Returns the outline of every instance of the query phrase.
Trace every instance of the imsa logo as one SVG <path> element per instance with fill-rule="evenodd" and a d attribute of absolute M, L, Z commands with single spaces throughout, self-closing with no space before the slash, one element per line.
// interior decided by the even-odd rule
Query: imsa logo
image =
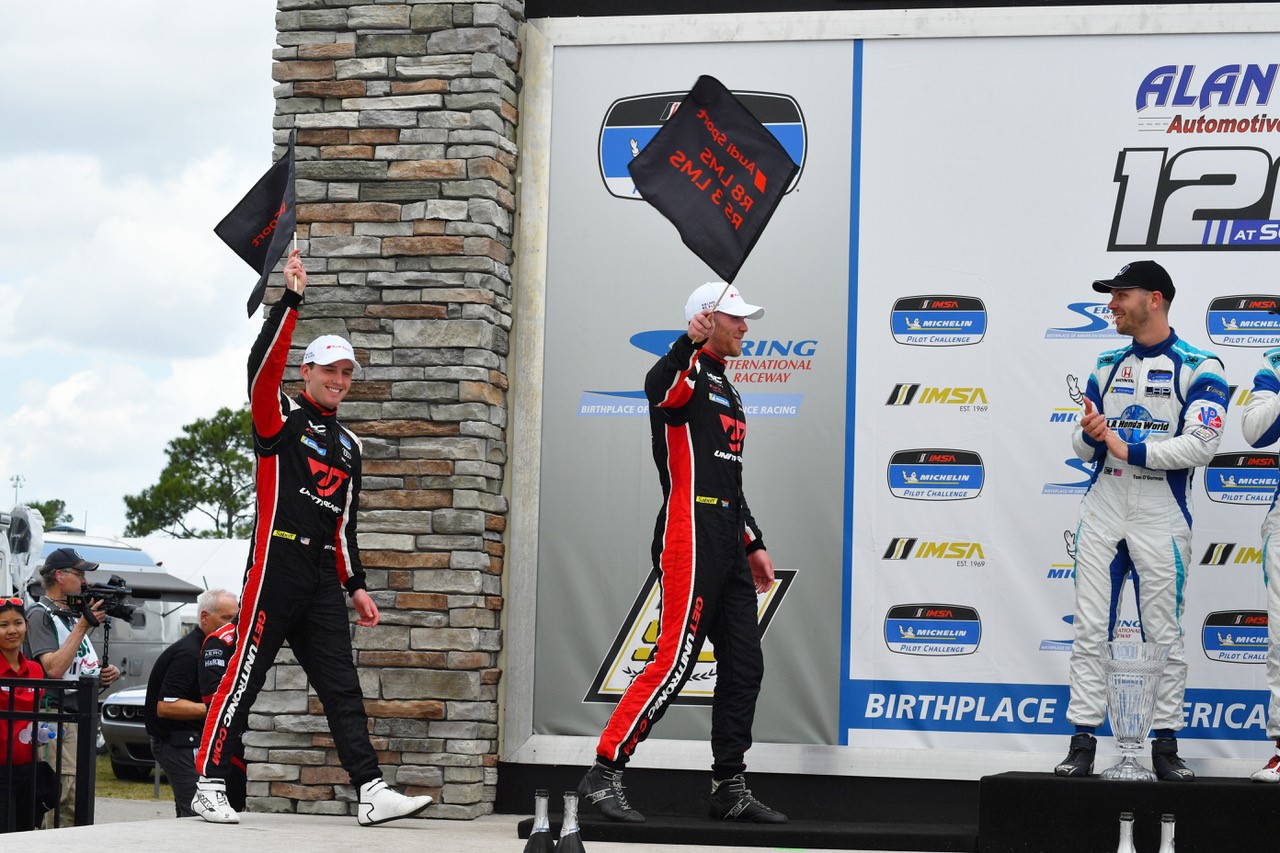
<path fill-rule="evenodd" d="M 1262 549 L 1247 546 L 1241 547 L 1237 550 L 1237 543 L 1211 543 L 1206 549 L 1200 561 L 1200 565 L 1220 566 L 1246 564 L 1261 566 L 1262 562 Z"/>
<path fill-rule="evenodd" d="M 956 405 L 964 407 L 975 406 L 977 411 L 986 411 L 988 400 L 984 389 L 980 387 L 935 387 L 923 386 L 919 383 L 897 383 L 886 401 L 887 406 L 908 406 L 913 404 L 928 405 Z"/>
<path fill-rule="evenodd" d="M 660 596 L 656 575 L 650 574 L 637 596 L 626 619 L 621 625 L 583 701 L 594 703 L 616 703 L 626 689 L 655 655 L 660 613 Z M 707 639 L 692 667 L 690 675 L 678 694 L 671 699 L 671 704 L 694 705 L 711 705 L 716 683 L 716 662 L 712 643 Z M 757 612 L 762 639 L 776 614 L 797 574 L 794 570 L 777 570 L 773 587 L 757 597 Z"/>
<path fill-rule="evenodd" d="M 1242 453 L 1224 453 L 1216 455 L 1206 467 L 1203 479 L 1208 496 L 1215 502 L 1253 506 L 1270 504 L 1280 481 L 1280 473 L 1277 469 L 1277 453 L 1246 452 Z"/>
<path fill-rule="evenodd" d="M 884 624 L 885 641 L 890 651 L 900 654 L 928 656 L 951 656 L 971 654 L 977 650 L 981 637 L 981 624 L 977 610 L 971 607 L 948 604 L 904 604 L 893 606 L 887 613 Z"/>
<path fill-rule="evenodd" d="M 1255 664 L 1265 663 L 1268 643 L 1268 617 L 1266 611 L 1253 610 L 1243 611 L 1219 611 L 1208 614 L 1202 627 L 1202 644 L 1206 655 L 1209 659 L 1221 662 Z"/>
<path fill-rule="evenodd" d="M 975 565 L 982 565 L 986 562 L 982 543 L 974 541 L 937 541 L 923 540 L 913 537 L 896 537 L 891 540 L 882 557 L 886 560 L 898 560 L 919 559 L 955 561 L 958 566 L 971 562 Z"/>

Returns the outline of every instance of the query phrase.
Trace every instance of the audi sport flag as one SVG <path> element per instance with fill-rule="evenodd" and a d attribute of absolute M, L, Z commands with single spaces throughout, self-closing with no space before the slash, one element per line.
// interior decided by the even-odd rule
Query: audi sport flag
<path fill-rule="evenodd" d="M 284 252 L 296 229 L 295 174 L 294 154 L 296 131 L 290 131 L 287 153 L 266 172 L 241 200 L 213 229 L 221 239 L 260 275 L 247 303 L 248 316 L 252 316 L 261 303 L 270 273 Z"/>
<path fill-rule="evenodd" d="M 704 74 L 655 136 L 627 166 L 640 195 L 675 225 L 684 243 L 726 282 L 732 282 L 799 168 L 778 141 L 717 79 Z"/>

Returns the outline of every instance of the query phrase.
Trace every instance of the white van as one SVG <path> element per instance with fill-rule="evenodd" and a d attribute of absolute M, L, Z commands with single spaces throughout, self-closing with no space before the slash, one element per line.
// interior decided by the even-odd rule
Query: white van
<path fill-rule="evenodd" d="M 111 618 L 109 625 L 94 629 L 91 637 L 99 656 L 120 669 L 122 677 L 112 685 L 110 692 L 145 684 L 153 664 L 163 650 L 182 637 L 184 632 L 179 610 L 186 603 L 195 602 L 203 589 L 166 573 L 145 551 L 117 539 L 89 536 L 76 527 L 57 526 L 42 532 L 39 514 L 23 508 L 15 508 L 12 512 L 3 514 L 9 521 L 5 545 L 10 567 L 19 567 L 26 580 L 17 584 L 33 602 L 42 592 L 38 569 L 50 552 L 63 547 L 73 547 L 84 559 L 100 564 L 98 569 L 85 575 L 88 584 L 105 584 L 113 576 L 118 576 L 130 590 L 129 603 L 137 606 L 130 620 Z"/>

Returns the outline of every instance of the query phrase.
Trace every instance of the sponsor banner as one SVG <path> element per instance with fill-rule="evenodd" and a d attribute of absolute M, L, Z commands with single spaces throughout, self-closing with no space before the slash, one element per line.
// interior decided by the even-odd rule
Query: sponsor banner
<path fill-rule="evenodd" d="M 861 732 L 880 730 L 910 730 L 938 732 L 1069 736 L 1075 729 L 1065 718 L 1070 694 L 1066 685 L 1054 684 L 912 681 L 849 679 L 843 698 L 847 712 L 844 716 L 847 742 L 872 745 Z M 1268 696 L 1266 690 L 1210 689 L 1188 687 L 1183 707 L 1184 728 L 1178 732 L 1179 739 L 1266 740 L 1265 730 Z M 1108 722 L 1098 728 L 1098 736 L 1109 739 L 1111 732 Z"/>

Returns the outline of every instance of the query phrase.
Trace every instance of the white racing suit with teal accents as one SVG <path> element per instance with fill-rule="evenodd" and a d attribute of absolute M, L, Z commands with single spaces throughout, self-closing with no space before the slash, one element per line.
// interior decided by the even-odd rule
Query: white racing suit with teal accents
<path fill-rule="evenodd" d="M 1269 739 L 1280 739 L 1280 535 L 1280 514 L 1277 510 L 1277 502 L 1275 496 L 1262 525 L 1264 580 L 1267 592 L 1268 632 L 1267 677 L 1270 698 L 1266 733 Z M 1259 448 L 1270 446 L 1280 439 L 1280 348 L 1274 348 L 1263 353 L 1263 365 L 1255 375 L 1252 392 L 1244 410 L 1242 428 L 1245 439 L 1253 446 Z"/>
<path fill-rule="evenodd" d="M 1076 543 L 1074 641 L 1070 664 L 1070 701 L 1066 718 L 1077 726 L 1100 726 L 1105 716 L 1105 644 L 1113 638 L 1124 580 L 1131 577 L 1144 641 L 1171 644 L 1171 653 L 1157 689 L 1154 729 L 1181 730 L 1187 667 L 1180 624 L 1190 559 L 1191 515 L 1188 501 L 1194 469 L 1211 461 L 1219 444 L 1229 395 L 1220 358 L 1182 342 L 1172 330 L 1167 340 L 1153 346 L 1132 345 L 1101 354 L 1089 378 L 1085 396 L 1128 447 L 1128 461 L 1119 461 L 1077 425 L 1071 440 L 1079 458 L 1097 464 L 1091 483 L 1081 503 Z"/>

